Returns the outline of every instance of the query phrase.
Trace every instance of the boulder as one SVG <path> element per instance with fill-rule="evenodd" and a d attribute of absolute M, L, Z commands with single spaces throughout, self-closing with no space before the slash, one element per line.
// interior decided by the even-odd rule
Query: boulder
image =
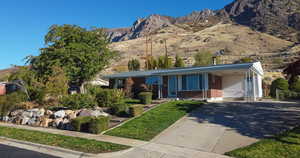
<path fill-rule="evenodd" d="M 55 127 L 59 127 L 62 122 L 63 122 L 63 118 L 56 118 L 53 123 L 54 123 L 53 126 Z"/>
<path fill-rule="evenodd" d="M 62 110 L 55 112 L 54 115 L 55 118 L 63 118 L 67 115 L 66 114 L 64 110 Z"/>
<path fill-rule="evenodd" d="M 70 114 L 69 114 L 67 118 L 71 120 L 71 119 L 75 119 L 77 116 L 75 112 Z"/>
<path fill-rule="evenodd" d="M 13 117 L 23 115 L 21 114 L 25 111 L 21 109 L 18 110 L 15 110 L 10 113 L 10 117 L 11 115 Z"/>
<path fill-rule="evenodd" d="M 33 112 L 27 111 L 23 111 L 25 112 L 22 112 L 21 116 L 24 117 L 32 118 L 33 116 Z"/>
<path fill-rule="evenodd" d="M 40 108 L 38 112 L 37 110 L 37 117 L 41 117 L 44 116 L 46 110 L 43 108 L 41 108 L 41 110 Z"/>
<path fill-rule="evenodd" d="M 24 118 L 21 118 L 21 123 L 19 124 L 23 125 L 26 125 L 30 119 L 31 118 L 26 117 L 22 117 Z"/>
<path fill-rule="evenodd" d="M 65 110 L 65 114 L 68 115 L 75 113 L 74 111 L 70 110 Z"/>
<path fill-rule="evenodd" d="M 50 110 L 46 110 L 45 114 L 49 116 L 53 114 L 54 113 Z"/>
<path fill-rule="evenodd" d="M 32 126 L 36 126 L 37 122 L 36 118 L 30 118 L 27 123 L 27 124 Z"/>
<path fill-rule="evenodd" d="M 52 122 L 52 119 L 48 119 L 50 118 L 43 116 L 45 117 L 41 117 L 41 119 L 40 126 L 43 127 L 48 127 L 50 122 Z"/>
<path fill-rule="evenodd" d="M 10 118 L 8 116 L 4 116 L 2 119 L 4 122 L 8 122 Z"/>

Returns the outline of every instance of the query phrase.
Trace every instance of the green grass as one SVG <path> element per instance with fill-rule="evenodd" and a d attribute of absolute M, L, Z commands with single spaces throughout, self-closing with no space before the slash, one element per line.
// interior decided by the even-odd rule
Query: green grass
<path fill-rule="evenodd" d="M 226 153 L 226 155 L 238 158 L 300 158 L 300 127 L 298 127 L 281 135 L 268 139 L 264 139 L 254 144 L 247 147 L 242 148 Z"/>
<path fill-rule="evenodd" d="M 89 153 L 102 153 L 113 152 L 128 149 L 129 147 L 127 146 L 110 143 L 93 140 L 87 139 L 68 136 L 59 135 L 36 131 L 6 127 L 0 127 L 0 136 L 25 141 L 41 144 L 60 147 L 73 150 Z"/>
<path fill-rule="evenodd" d="M 185 115 L 201 105 L 203 103 L 196 101 L 174 101 L 162 104 L 158 107 L 149 111 L 138 117 L 128 122 L 123 125 L 105 133 L 108 135 L 122 137 L 136 139 L 148 141 L 150 140 L 181 118 Z"/>

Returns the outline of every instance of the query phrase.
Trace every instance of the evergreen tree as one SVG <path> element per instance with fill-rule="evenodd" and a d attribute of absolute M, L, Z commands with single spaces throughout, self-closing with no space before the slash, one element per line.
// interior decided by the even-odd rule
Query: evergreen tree
<path fill-rule="evenodd" d="M 175 62 L 174 67 L 185 67 L 185 65 L 183 59 L 177 54 L 175 58 Z"/>
<path fill-rule="evenodd" d="M 157 61 L 154 57 L 150 56 L 152 57 L 148 57 L 148 59 L 146 60 L 145 67 L 146 65 L 145 69 L 148 70 L 152 70 L 157 69 Z"/>
<path fill-rule="evenodd" d="M 198 52 L 194 57 L 195 61 L 194 66 L 207 66 L 212 64 L 213 56 L 211 53 L 207 52 Z"/>
<path fill-rule="evenodd" d="M 139 60 L 135 59 L 131 59 L 133 60 L 129 60 L 128 63 L 128 70 L 131 71 L 139 71 L 140 69 L 140 64 Z"/>

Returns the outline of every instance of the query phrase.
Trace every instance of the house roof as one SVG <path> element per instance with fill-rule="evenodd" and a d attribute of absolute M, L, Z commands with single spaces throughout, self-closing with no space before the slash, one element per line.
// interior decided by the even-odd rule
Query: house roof
<path fill-rule="evenodd" d="M 135 71 L 119 73 L 110 75 L 104 76 L 106 78 L 119 78 L 138 77 L 157 76 L 161 75 L 165 75 L 184 74 L 192 73 L 205 72 L 223 71 L 228 70 L 246 70 L 251 69 L 261 75 L 263 75 L 263 69 L 260 62 L 256 62 L 254 63 L 250 63 L 234 64 L 230 64 L 216 65 L 200 67 L 193 67 L 179 68 L 165 69 L 159 70 L 139 71 Z"/>

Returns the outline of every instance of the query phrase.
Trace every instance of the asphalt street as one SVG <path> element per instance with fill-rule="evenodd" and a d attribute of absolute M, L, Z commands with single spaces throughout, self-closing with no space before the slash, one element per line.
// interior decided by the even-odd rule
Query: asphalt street
<path fill-rule="evenodd" d="M 0 144 L 0 158 L 59 158 L 57 157 L 56 157 L 44 154 L 37 152 L 32 151 L 18 148 L 5 145 Z"/>

